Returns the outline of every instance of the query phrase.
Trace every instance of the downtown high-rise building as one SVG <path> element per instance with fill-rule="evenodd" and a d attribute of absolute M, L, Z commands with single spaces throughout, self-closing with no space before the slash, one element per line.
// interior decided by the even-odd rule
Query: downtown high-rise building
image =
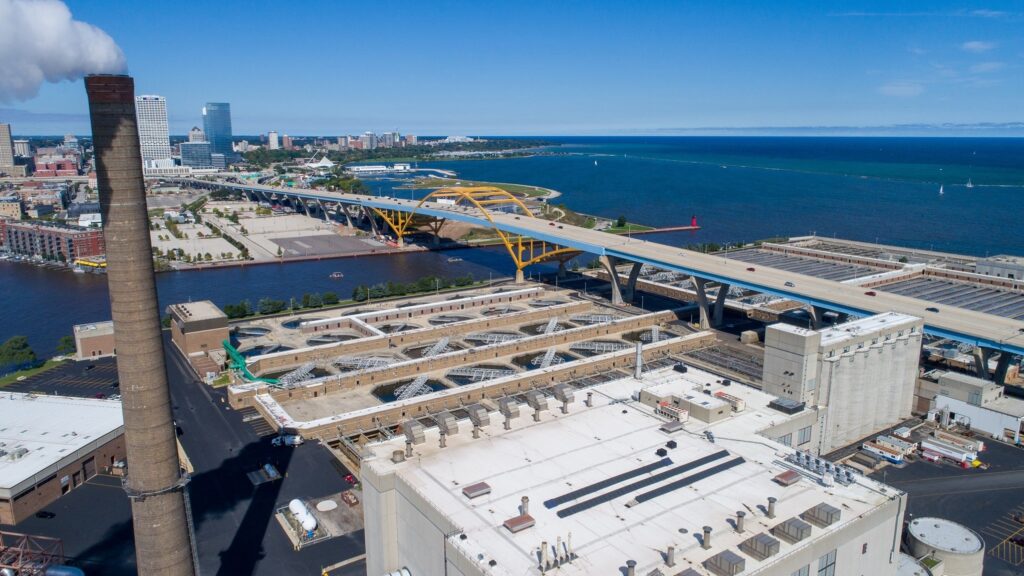
<path fill-rule="evenodd" d="M 210 143 L 203 141 L 182 142 L 179 147 L 182 166 L 186 166 L 196 168 L 209 168 L 214 167 Z"/>
<path fill-rule="evenodd" d="M 367 130 L 359 139 L 362 144 L 362 150 L 372 150 L 378 148 L 378 140 L 376 134 Z"/>
<path fill-rule="evenodd" d="M 168 159 L 172 156 L 170 144 L 166 102 L 165 97 L 153 95 L 142 95 L 136 97 L 136 113 L 140 143 L 140 147 L 143 163 L 148 162 Z"/>
<path fill-rule="evenodd" d="M 0 173 L 10 173 L 14 166 L 14 150 L 11 132 L 11 128 L 10 124 L 0 124 Z"/>
<path fill-rule="evenodd" d="M 206 139 L 211 145 L 212 153 L 223 154 L 225 158 L 233 158 L 234 154 L 232 146 L 233 135 L 231 117 L 230 104 L 223 102 L 209 102 L 202 108 L 203 122 L 203 129 Z"/>
<path fill-rule="evenodd" d="M 205 134 L 203 130 L 197 127 L 193 127 L 189 132 L 188 138 L 188 142 L 207 142 Z"/>
<path fill-rule="evenodd" d="M 279 142 L 278 133 L 275 131 L 270 131 L 267 137 L 268 141 L 267 148 L 269 150 L 275 150 L 279 148 Z"/>

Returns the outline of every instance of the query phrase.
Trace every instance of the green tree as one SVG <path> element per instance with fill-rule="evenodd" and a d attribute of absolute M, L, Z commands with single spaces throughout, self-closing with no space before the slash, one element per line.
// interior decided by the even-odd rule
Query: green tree
<path fill-rule="evenodd" d="M 624 228 L 627 224 L 627 221 L 625 216 L 624 215 L 620 215 L 617 220 L 616 223 L 616 227 L 620 228 Z"/>
<path fill-rule="evenodd" d="M 368 290 L 367 286 L 363 285 L 357 285 L 353 290 L 352 295 L 352 299 L 358 302 L 365 301 L 368 296 Z"/>
<path fill-rule="evenodd" d="M 261 314 L 274 314 L 284 310 L 286 306 L 285 302 L 280 300 L 276 300 L 269 298 L 262 298 L 258 303 L 258 312 Z"/>
<path fill-rule="evenodd" d="M 66 355 L 75 353 L 77 349 L 75 341 L 72 336 L 65 335 L 58 340 L 58 344 L 56 348 L 57 353 L 61 355 Z"/>
<path fill-rule="evenodd" d="M 322 299 L 324 305 L 333 305 L 339 303 L 339 298 L 335 292 L 324 292 Z"/>
<path fill-rule="evenodd" d="M 30 348 L 27 336 L 13 336 L 0 346 L 0 365 L 18 364 L 35 362 L 37 359 L 35 352 Z"/>

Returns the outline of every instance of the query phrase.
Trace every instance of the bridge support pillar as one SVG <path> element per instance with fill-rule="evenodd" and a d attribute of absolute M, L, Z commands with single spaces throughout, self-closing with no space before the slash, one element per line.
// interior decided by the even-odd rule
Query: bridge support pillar
<path fill-rule="evenodd" d="M 369 209 L 362 207 L 361 209 L 364 215 L 370 223 L 371 230 L 374 235 L 379 237 L 380 235 L 376 220 L 373 213 Z"/>
<path fill-rule="evenodd" d="M 524 275 L 522 269 L 517 269 L 515 273 L 515 283 L 518 284 L 523 284 L 525 281 Z"/>
<path fill-rule="evenodd" d="M 643 265 L 639 262 L 634 262 L 631 267 L 627 282 L 623 293 L 624 299 L 629 302 L 634 302 L 636 298 L 635 297 L 637 280 Z"/>
<path fill-rule="evenodd" d="M 1001 385 L 1006 385 L 1006 378 L 1010 363 L 1013 355 L 1005 352 L 1001 352 L 998 360 L 994 377 L 995 382 Z"/>
<path fill-rule="evenodd" d="M 609 276 L 609 283 L 611 287 L 611 303 L 614 305 L 621 305 L 624 303 L 619 279 L 616 267 L 617 265 L 617 258 L 605 255 L 601 255 L 598 259 L 600 263 L 605 269 Z"/>
<path fill-rule="evenodd" d="M 816 306 L 811 305 L 806 308 L 810 318 L 811 326 L 814 330 L 818 330 L 822 328 L 824 315 L 826 311 L 823 307 Z"/>
<path fill-rule="evenodd" d="M 979 346 L 974 348 L 973 352 L 975 373 L 978 378 L 989 379 L 988 363 L 993 353 L 992 349 Z"/>
<path fill-rule="evenodd" d="M 700 316 L 700 320 L 699 325 L 701 330 L 708 330 L 711 326 L 711 317 L 709 309 L 709 304 L 705 288 L 707 280 L 692 275 L 691 280 L 697 295 L 697 300 Z"/>
<path fill-rule="evenodd" d="M 729 284 L 721 284 L 714 304 L 712 318 L 712 325 L 717 326 L 722 324 L 724 312 L 724 307 L 730 286 Z"/>
<path fill-rule="evenodd" d="M 566 268 L 566 264 L 565 260 L 559 260 L 558 263 L 557 278 L 562 279 L 566 278 L 567 273 Z"/>

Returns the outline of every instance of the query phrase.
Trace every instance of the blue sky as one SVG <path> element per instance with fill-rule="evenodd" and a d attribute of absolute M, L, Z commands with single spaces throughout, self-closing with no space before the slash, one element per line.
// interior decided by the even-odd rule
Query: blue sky
<path fill-rule="evenodd" d="M 575 2 L 571 1 L 463 2 L 204 1 L 156 2 L 68 0 L 74 17 L 106 30 L 123 49 L 139 92 L 167 96 L 173 134 L 200 123 L 200 108 L 205 101 L 230 101 L 237 134 L 253 134 L 274 129 L 285 134 L 310 135 L 392 130 L 421 134 L 606 134 L 655 132 L 674 128 L 800 126 L 880 126 L 893 124 L 1007 122 L 1024 121 L 1024 3 L 864 2 Z M 87 132 L 85 94 L 81 82 L 44 85 L 37 98 L 0 108 L 0 121 L 11 120 L 17 133 Z M 50 121 L 50 114 L 63 114 L 59 122 Z"/>

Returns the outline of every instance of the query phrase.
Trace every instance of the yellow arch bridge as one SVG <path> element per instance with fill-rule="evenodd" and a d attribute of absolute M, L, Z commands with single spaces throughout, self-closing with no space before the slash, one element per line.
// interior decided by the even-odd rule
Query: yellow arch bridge
<path fill-rule="evenodd" d="M 436 238 L 446 219 L 417 213 L 427 201 L 453 206 L 468 212 L 473 211 L 478 212 L 491 224 L 491 228 L 505 247 L 515 264 L 517 281 L 521 281 L 524 267 L 548 260 L 556 260 L 563 264 L 581 251 L 503 231 L 495 225 L 491 215 L 492 211 L 511 212 L 526 218 L 538 218 L 522 200 L 510 192 L 496 187 L 482 186 L 478 187 L 449 187 L 436 190 L 424 197 L 411 212 L 370 207 L 372 211 L 382 219 L 395 235 L 400 246 L 404 243 L 404 236 L 426 225 Z"/>

